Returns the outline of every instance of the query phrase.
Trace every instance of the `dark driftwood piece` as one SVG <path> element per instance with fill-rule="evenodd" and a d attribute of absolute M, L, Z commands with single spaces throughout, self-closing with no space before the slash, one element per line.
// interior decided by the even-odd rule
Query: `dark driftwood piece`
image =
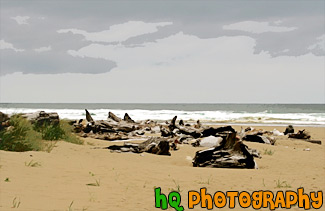
<path fill-rule="evenodd" d="M 197 120 L 197 124 L 193 126 L 198 129 L 202 127 L 202 123 L 201 125 L 200 120 Z"/>
<path fill-rule="evenodd" d="M 127 152 L 140 153 L 145 152 L 160 155 L 170 155 L 169 149 L 170 149 L 169 143 L 166 139 L 158 137 L 154 137 L 147 140 L 142 143 L 138 144 L 126 144 L 122 146 L 115 145 L 107 147 L 107 149 L 109 149 L 113 151 L 122 152 Z"/>
<path fill-rule="evenodd" d="M 95 122 L 94 121 L 87 109 L 85 109 L 86 115 L 86 120 L 91 123 Z"/>
<path fill-rule="evenodd" d="M 202 136 L 201 132 L 203 131 L 192 127 L 187 126 L 183 127 L 180 126 L 178 129 L 179 129 L 179 132 L 183 134 L 192 136 L 194 138 L 198 138 Z"/>
<path fill-rule="evenodd" d="M 173 136 L 173 133 L 171 131 L 164 127 L 160 127 L 161 136 L 166 137 Z"/>
<path fill-rule="evenodd" d="M 235 130 L 230 126 L 227 126 L 223 127 L 215 128 L 211 127 L 206 129 L 202 131 L 202 136 L 205 137 L 209 136 L 213 135 L 211 136 L 216 136 L 217 133 L 230 132 L 235 132 Z"/>
<path fill-rule="evenodd" d="M 114 113 L 110 112 L 109 111 L 108 118 L 111 119 L 116 122 L 120 122 L 122 119 L 116 116 Z"/>
<path fill-rule="evenodd" d="M 59 115 L 55 112 L 51 113 L 47 113 L 43 111 L 37 111 L 39 112 L 31 113 L 27 113 L 22 115 L 22 117 L 26 118 L 28 120 L 33 124 L 37 126 L 42 126 L 52 124 L 50 125 L 55 125 L 59 124 L 60 118 L 59 120 Z"/>
<path fill-rule="evenodd" d="M 180 126 L 184 126 L 184 122 L 181 118 L 181 120 L 179 120 L 179 124 Z"/>
<path fill-rule="evenodd" d="M 205 150 L 197 151 L 193 163 L 193 167 L 206 167 L 229 168 L 247 168 L 251 169 L 257 167 L 254 160 L 252 152 L 243 142 L 236 138 L 236 133 L 229 133 L 223 140 L 218 147 L 212 148 Z"/>
<path fill-rule="evenodd" d="M 103 132 L 119 132 L 117 131 L 126 132 L 130 132 L 136 130 L 136 127 L 134 125 L 121 122 L 118 124 L 114 122 L 105 121 L 101 121 L 95 124 L 101 123 L 100 124 L 100 130 Z"/>
<path fill-rule="evenodd" d="M 286 135 L 290 133 L 294 133 L 294 129 L 292 125 L 290 125 L 287 127 L 286 128 L 284 132 L 284 135 Z"/>
<path fill-rule="evenodd" d="M 311 136 L 306 132 L 304 131 L 306 130 L 299 130 L 298 133 L 294 134 L 293 132 L 293 134 L 289 134 L 289 138 L 304 139 L 309 139 Z"/>
<path fill-rule="evenodd" d="M 183 120 L 177 127 L 176 122 L 177 116 L 175 116 L 168 125 L 168 129 L 162 127 L 161 129 L 161 133 L 163 137 L 167 137 L 171 136 L 173 137 L 175 135 L 174 132 L 175 129 L 178 129 L 178 133 L 191 136 L 194 138 L 206 137 L 211 135 L 214 136 L 219 136 L 218 133 L 231 132 L 235 132 L 235 130 L 230 126 L 216 128 L 210 127 L 211 128 L 206 128 L 202 127 L 202 126 L 199 120 L 198 120 L 196 125 L 193 127 L 190 125 L 181 126 L 183 125 Z"/>
<path fill-rule="evenodd" d="M 168 126 L 170 131 L 172 131 L 177 128 L 176 123 L 177 116 L 173 116 L 175 117 L 171 120 L 171 122 Z"/>
<path fill-rule="evenodd" d="M 259 135 L 247 135 L 243 137 L 243 140 L 251 142 L 255 142 L 259 143 L 268 144 L 274 145 L 275 141 L 269 140 L 267 137 Z"/>
<path fill-rule="evenodd" d="M 97 139 L 110 140 L 122 140 L 127 138 L 129 136 L 126 134 L 122 135 L 119 133 L 128 133 L 139 129 L 138 124 L 132 123 L 132 124 L 128 122 L 122 120 L 114 114 L 111 112 L 109 112 L 109 116 L 107 120 L 104 120 L 94 121 L 89 112 L 85 108 L 86 112 L 86 120 L 92 124 L 82 124 L 82 120 L 77 123 L 74 123 L 74 131 L 78 133 L 82 132 L 81 131 L 85 133 L 86 134 L 80 134 L 84 137 L 88 137 L 89 136 Z M 88 133 L 93 132 L 93 135 Z"/>
<path fill-rule="evenodd" d="M 126 113 L 125 112 L 124 119 L 123 120 L 130 123 L 135 123 L 135 121 Z"/>
<path fill-rule="evenodd" d="M 323 143 L 319 140 L 305 140 L 308 142 L 321 145 Z"/>

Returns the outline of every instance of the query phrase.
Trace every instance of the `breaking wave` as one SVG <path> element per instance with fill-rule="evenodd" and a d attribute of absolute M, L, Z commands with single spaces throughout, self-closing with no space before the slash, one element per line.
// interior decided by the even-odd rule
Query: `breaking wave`
<path fill-rule="evenodd" d="M 168 120 L 177 115 L 179 119 L 190 121 L 194 121 L 199 120 L 204 123 L 221 123 L 244 124 L 252 123 L 259 124 L 274 124 L 285 125 L 289 124 L 304 125 L 314 125 L 325 126 L 325 113 L 275 113 L 266 110 L 261 112 L 225 111 L 221 110 L 217 111 L 195 111 L 173 110 L 156 110 L 134 109 L 89 109 L 89 111 L 95 120 L 99 120 L 106 119 L 110 110 L 118 116 L 122 118 L 126 112 L 135 120 L 145 120 L 149 119 L 156 120 Z M 33 108 L 8 108 L 0 107 L 0 111 L 7 114 L 24 113 L 30 113 L 42 110 L 46 112 L 57 112 L 61 119 L 80 119 L 85 118 L 85 110 L 81 109 L 65 109 Z"/>

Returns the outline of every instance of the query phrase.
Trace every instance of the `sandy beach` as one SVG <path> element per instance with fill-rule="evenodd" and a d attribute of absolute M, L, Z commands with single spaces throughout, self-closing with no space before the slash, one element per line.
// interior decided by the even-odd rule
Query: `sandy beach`
<path fill-rule="evenodd" d="M 68 0 L 64 1 L 16 0 L 0 0 L 0 211 L 20 210 L 27 211 L 123 211 L 244 210 L 324 210 L 325 168 L 325 0 L 316 1 L 270 0 L 197 1 L 147 0 Z"/>
<path fill-rule="evenodd" d="M 262 159 L 255 159 L 260 169 L 236 169 L 204 168 L 192 167 L 191 159 L 200 148 L 195 148 L 190 145 L 178 145 L 179 150 L 171 152 L 172 156 L 162 156 L 145 153 L 140 154 L 122 153 L 113 153 L 106 149 L 98 148 L 116 144 L 123 144 L 123 142 L 111 142 L 87 138 L 84 145 L 79 145 L 58 141 L 52 152 L 14 152 L 0 151 L 0 210 L 8 210 L 19 205 L 19 210 L 161 210 L 155 208 L 154 187 L 161 187 L 162 193 L 166 194 L 174 190 L 180 191 L 181 197 L 181 205 L 188 211 L 187 193 L 191 190 L 199 191 L 201 187 L 206 187 L 208 193 L 213 194 L 217 191 L 244 191 L 251 192 L 259 190 L 269 190 L 275 192 L 281 190 L 291 190 L 295 191 L 302 186 L 306 192 L 325 190 L 325 150 L 324 146 L 325 134 L 325 127 L 306 127 L 313 139 L 323 141 L 322 145 L 308 143 L 302 140 L 290 139 L 285 136 L 278 137 L 275 145 L 245 142 L 250 148 L 258 149 L 262 155 Z M 285 127 L 264 127 L 256 127 L 268 130 L 276 129 L 283 131 Z M 207 210 L 197 205 L 194 210 Z M 273 155 L 265 154 L 265 150 L 271 150 Z M 241 209 L 237 203 L 235 210 Z M 238 131 L 240 126 L 233 127 Z M 297 206 L 292 210 L 299 210 Z"/>

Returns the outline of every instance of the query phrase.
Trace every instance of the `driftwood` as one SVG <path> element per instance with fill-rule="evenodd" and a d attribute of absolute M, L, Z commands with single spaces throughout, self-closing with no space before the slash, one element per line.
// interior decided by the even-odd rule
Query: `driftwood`
<path fill-rule="evenodd" d="M 85 109 L 86 115 L 86 120 L 91 123 L 95 122 L 94 121 L 87 109 Z"/>
<path fill-rule="evenodd" d="M 220 145 L 220 144 L 223 139 L 222 137 L 208 136 L 209 137 L 205 137 L 200 140 L 199 141 L 199 146 L 204 147 L 215 147 Z"/>
<path fill-rule="evenodd" d="M 321 145 L 322 143 L 322 141 L 318 140 L 306 140 L 307 142 Z"/>
<path fill-rule="evenodd" d="M 197 151 L 193 163 L 193 167 L 206 167 L 229 168 L 247 168 L 251 169 L 254 168 L 258 168 L 254 160 L 252 150 L 249 150 L 247 146 L 241 141 L 236 137 L 236 133 L 235 132 L 231 133 L 228 133 L 219 146 L 205 150 Z"/>
<path fill-rule="evenodd" d="M 132 144 L 126 143 L 122 146 L 115 145 L 107 147 L 107 149 L 118 152 L 127 152 L 140 153 L 145 152 L 160 155 L 171 155 L 169 151 L 170 149 L 169 143 L 167 139 L 158 137 L 154 137 L 147 140 L 142 143 L 138 144 Z"/>
<path fill-rule="evenodd" d="M 118 117 L 114 114 L 111 112 L 109 112 L 108 117 L 110 119 L 111 119 L 116 122 L 120 122 L 122 119 Z"/>
<path fill-rule="evenodd" d="M 98 139 L 107 140 L 123 140 L 128 138 L 128 133 L 140 129 L 136 123 L 132 123 L 125 121 L 121 119 L 111 112 L 109 112 L 108 119 L 104 120 L 94 121 L 89 112 L 85 108 L 87 123 L 81 119 L 78 123 L 76 122 L 73 124 L 74 128 L 74 132 L 79 133 L 83 137 L 90 137 Z M 142 132 L 138 130 L 138 134 L 142 134 Z M 121 133 L 126 133 L 122 135 Z"/>
<path fill-rule="evenodd" d="M 9 116 L 7 114 L 3 113 L 0 111 L 0 123 L 4 122 L 8 120 L 9 120 Z"/>
<path fill-rule="evenodd" d="M 289 133 L 294 133 L 294 129 L 292 125 L 290 125 L 287 127 L 286 128 L 284 132 L 284 135 L 291 134 Z"/>
<path fill-rule="evenodd" d="M 215 128 L 211 127 L 202 131 L 202 136 L 205 137 L 209 136 L 213 135 L 211 136 L 216 136 L 216 134 L 226 132 L 235 132 L 235 130 L 230 126 L 227 126 L 223 127 Z"/>
<path fill-rule="evenodd" d="M 55 125 L 59 124 L 60 118 L 59 120 L 59 115 L 55 112 L 51 113 L 47 113 L 43 111 L 38 111 L 40 112 L 31 113 L 27 113 L 22 115 L 22 117 L 26 118 L 28 120 L 33 124 L 37 126 L 51 125 Z"/>
<path fill-rule="evenodd" d="M 175 129 L 177 128 L 176 123 L 177 116 L 175 116 L 171 121 L 171 122 L 168 126 L 168 127 L 171 132 Z"/>
<path fill-rule="evenodd" d="M 8 115 L 4 113 L 0 112 L 0 131 L 7 127 L 11 126 L 10 125 L 9 119 L 10 119 Z"/>
<path fill-rule="evenodd" d="M 173 133 L 171 131 L 164 127 L 160 127 L 161 136 L 164 137 L 174 136 L 173 135 Z"/>
<path fill-rule="evenodd" d="M 121 121 L 121 122 L 117 124 L 116 122 L 105 121 L 101 121 L 100 123 L 101 129 L 104 132 L 116 132 L 120 131 L 125 132 L 130 132 L 136 130 L 136 129 L 135 125 L 126 123 L 126 122 Z M 97 122 L 96 123 L 97 125 Z"/>
<path fill-rule="evenodd" d="M 268 144 L 274 145 L 275 144 L 275 140 L 269 137 L 267 137 L 259 135 L 247 135 L 243 137 L 243 140 L 251 142 L 255 142 L 259 143 Z"/>
<path fill-rule="evenodd" d="M 167 122 L 168 126 L 166 127 L 162 127 L 160 128 L 161 134 L 163 137 L 169 137 L 169 136 L 173 137 L 178 134 L 179 136 L 180 134 L 192 136 L 194 139 L 202 137 L 215 136 L 220 136 L 220 133 L 229 132 L 235 132 L 235 130 L 230 126 L 215 128 L 211 127 L 207 128 L 202 126 L 199 120 L 198 119 L 197 124 L 192 127 L 191 125 L 187 124 L 183 127 L 184 123 L 181 119 L 178 126 L 176 123 L 177 116 L 175 116 L 171 121 L 170 123 Z"/>
<path fill-rule="evenodd" d="M 310 139 L 311 136 L 306 132 L 304 131 L 306 130 L 299 130 L 298 133 L 294 134 L 295 133 L 289 134 L 289 138 L 304 139 Z"/>
<path fill-rule="evenodd" d="M 135 121 L 126 113 L 125 112 L 124 119 L 123 120 L 129 123 L 135 123 Z"/>
<path fill-rule="evenodd" d="M 179 124 L 180 126 L 184 126 L 184 122 L 181 118 L 181 120 L 179 120 Z"/>
<path fill-rule="evenodd" d="M 201 126 L 200 120 L 197 120 L 197 123 L 194 127 L 198 129 L 201 128 L 202 124 Z"/>
<path fill-rule="evenodd" d="M 187 127 L 189 126 L 181 127 L 182 126 L 178 127 L 179 131 L 179 132 L 183 134 L 192 136 L 194 138 L 198 138 L 202 136 L 202 130 L 197 129 L 192 127 Z"/>

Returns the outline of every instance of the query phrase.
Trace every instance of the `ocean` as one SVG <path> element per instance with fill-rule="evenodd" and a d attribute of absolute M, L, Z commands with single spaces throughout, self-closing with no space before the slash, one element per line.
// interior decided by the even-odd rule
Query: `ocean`
<path fill-rule="evenodd" d="M 49 104 L 45 103 L 0 103 L 0 111 L 7 114 L 24 113 L 29 113 L 42 110 L 46 112 L 57 112 L 61 119 L 80 119 L 85 118 L 85 109 L 87 109 L 95 120 L 107 119 L 109 110 L 123 119 L 124 113 L 128 113 L 134 120 L 145 120 L 149 119 L 156 120 L 167 120 L 171 119 L 176 115 L 181 119 L 188 121 L 193 122 L 199 119 L 203 124 L 215 124 L 219 125 L 228 124 L 257 125 L 270 125 L 279 126 L 291 124 L 298 126 L 316 126 L 325 127 L 325 104 L 138 104 L 118 103 L 112 104 L 98 103 L 53 103 Z"/>

